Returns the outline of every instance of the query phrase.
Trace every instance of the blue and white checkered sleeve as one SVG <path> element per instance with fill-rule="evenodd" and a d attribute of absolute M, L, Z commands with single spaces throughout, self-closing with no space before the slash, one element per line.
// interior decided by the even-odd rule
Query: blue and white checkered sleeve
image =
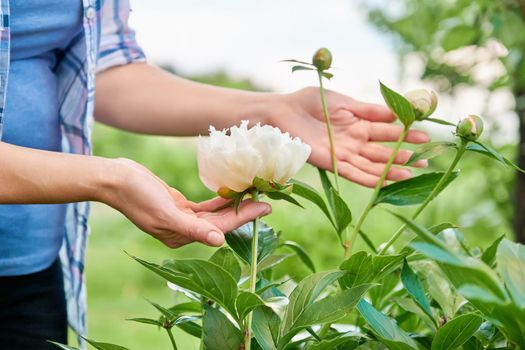
<path fill-rule="evenodd" d="M 97 64 L 97 73 L 113 67 L 136 62 L 142 62 L 146 60 L 144 53 L 136 41 L 134 30 L 129 27 L 128 20 L 131 11 L 130 7 L 129 0 L 104 0 L 100 13 L 101 19 L 101 33 Z"/>

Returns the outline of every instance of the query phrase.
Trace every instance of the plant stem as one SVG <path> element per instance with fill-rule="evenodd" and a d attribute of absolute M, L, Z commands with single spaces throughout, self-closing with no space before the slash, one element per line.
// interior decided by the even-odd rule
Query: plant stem
<path fill-rule="evenodd" d="M 468 141 L 461 139 L 461 143 L 458 147 L 455 157 L 453 161 L 439 181 L 424 201 L 417 209 L 413 214 L 411 218 L 414 221 L 419 215 L 427 206 L 439 193 L 442 189 L 444 185 L 454 170 L 459 161 L 466 150 L 466 146 L 468 145 Z M 378 255 L 382 255 L 386 253 L 387 249 L 398 239 L 405 230 L 407 226 L 406 223 L 399 228 L 385 244 L 382 248 L 378 253 Z"/>
<path fill-rule="evenodd" d="M 256 289 L 257 272 L 258 250 L 258 233 L 259 219 L 258 217 L 253 220 L 252 252 L 251 257 L 250 271 L 249 290 L 251 293 L 255 293 Z M 247 317 L 246 321 L 245 338 L 244 342 L 245 346 L 245 350 L 250 350 L 251 346 L 251 331 L 252 319 L 253 315 L 251 311 Z M 259 195 L 258 191 L 252 191 L 252 199 L 255 203 L 259 201 Z"/>
<path fill-rule="evenodd" d="M 335 151 L 335 144 L 333 139 L 333 135 L 331 123 L 327 105 L 323 81 L 322 70 L 317 70 L 319 81 L 320 92 L 320 96 L 322 104 L 322 108 L 326 126 L 329 141 L 330 149 L 331 163 L 334 175 L 334 181 L 336 190 L 340 195 L 339 179 L 339 175 L 337 165 L 337 161 Z M 341 239 L 345 258 L 349 253 L 349 249 L 350 245 L 347 239 L 349 229 L 345 228 L 342 235 Z"/>
<path fill-rule="evenodd" d="M 335 147 L 332 130 L 330 117 L 328 111 L 325 94 L 323 83 L 322 71 L 318 70 L 317 73 L 318 73 L 320 90 L 320 95 L 322 104 L 322 108 L 325 121 L 327 128 L 329 142 L 330 146 L 331 162 L 334 174 L 334 178 L 335 186 L 338 192 L 339 192 L 338 172 L 337 163 L 335 152 Z"/>
<path fill-rule="evenodd" d="M 177 350 L 177 346 L 173 335 L 172 332 L 172 328 L 165 328 L 169 336 L 172 346 L 173 350 Z"/>
<path fill-rule="evenodd" d="M 377 183 L 368 203 L 357 222 L 350 236 L 349 243 L 349 254 L 353 248 L 355 241 L 360 230 L 362 225 L 373 206 L 376 199 L 381 189 L 389 171 L 402 144 L 410 129 L 410 125 L 404 126 L 404 128 L 386 164 L 380 179 Z M 347 258 L 349 256 L 344 256 Z"/>

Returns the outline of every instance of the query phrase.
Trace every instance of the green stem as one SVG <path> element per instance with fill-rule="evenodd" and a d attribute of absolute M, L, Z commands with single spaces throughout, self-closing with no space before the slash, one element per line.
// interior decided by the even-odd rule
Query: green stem
<path fill-rule="evenodd" d="M 461 142 L 458 148 L 454 159 L 444 174 L 428 196 L 412 215 L 411 219 L 415 220 L 428 205 L 440 192 L 454 170 L 459 161 L 466 150 L 466 146 L 468 145 L 468 141 L 461 139 Z M 382 255 L 386 253 L 387 249 L 398 239 L 405 230 L 407 226 L 406 223 L 399 228 L 385 244 L 382 248 L 378 253 L 378 255 Z"/>
<path fill-rule="evenodd" d="M 256 289 L 257 271 L 258 245 L 258 231 L 259 219 L 258 217 L 253 220 L 252 252 L 251 257 L 250 271 L 249 290 L 251 293 L 255 293 Z M 245 346 L 245 350 L 250 350 L 251 346 L 251 332 L 252 318 L 253 316 L 251 311 L 247 317 L 246 321 L 245 334 L 245 338 L 244 342 Z M 257 191 L 253 191 L 252 195 L 252 199 L 255 203 L 259 201 L 259 194 Z"/>
<path fill-rule="evenodd" d="M 381 176 L 379 181 L 378 181 L 370 199 L 353 230 L 350 236 L 349 242 L 350 246 L 350 253 L 353 248 L 355 241 L 360 230 L 362 225 L 373 206 L 376 199 L 383 185 L 389 171 L 401 146 L 409 131 L 410 125 L 404 126 L 404 128 L 394 148 L 392 153 L 389 158 Z"/>
<path fill-rule="evenodd" d="M 169 336 L 172 346 L 173 350 L 177 350 L 177 346 L 173 335 L 172 332 L 172 328 L 170 327 L 171 328 L 166 328 L 166 330 Z"/>
<path fill-rule="evenodd" d="M 336 190 L 340 195 L 339 179 L 339 175 L 338 171 L 336 155 L 335 150 L 335 144 L 333 139 L 333 135 L 330 116 L 329 115 L 323 82 L 322 70 L 318 70 L 317 73 L 318 73 L 320 92 L 320 96 L 322 104 L 322 108 L 326 126 L 329 141 L 330 149 L 331 163 L 334 175 L 334 181 Z M 345 258 L 349 253 L 349 249 L 350 245 L 347 239 L 348 234 L 348 230 L 346 227 L 342 235 L 341 239 Z"/>
<path fill-rule="evenodd" d="M 338 192 L 339 192 L 338 172 L 337 163 L 335 152 L 335 146 L 334 142 L 330 117 L 328 111 L 325 94 L 323 83 L 322 71 L 318 70 L 319 83 L 320 89 L 320 95 L 322 104 L 322 108 L 325 121 L 327 128 L 329 143 L 330 146 L 331 162 L 335 178 L 334 177 L 335 186 Z"/>

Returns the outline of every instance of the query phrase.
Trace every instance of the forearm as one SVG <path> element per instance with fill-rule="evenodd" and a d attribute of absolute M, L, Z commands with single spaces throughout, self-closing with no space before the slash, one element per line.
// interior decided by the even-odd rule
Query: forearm
<path fill-rule="evenodd" d="M 152 134 L 179 136 L 190 136 L 206 133 L 211 124 L 220 129 L 236 124 L 245 119 L 255 122 L 268 123 L 270 109 L 275 109 L 281 98 L 279 94 L 259 93 L 216 87 L 194 82 L 178 77 L 146 64 L 130 64 L 108 70 L 97 75 L 96 105 L 95 112 L 96 119 L 103 123 L 129 131 Z"/>
<path fill-rule="evenodd" d="M 93 200 L 102 200 L 104 195 L 112 184 L 112 161 L 103 158 L 50 152 L 20 147 L 0 142 L 0 204 L 25 204 L 62 203 Z"/>

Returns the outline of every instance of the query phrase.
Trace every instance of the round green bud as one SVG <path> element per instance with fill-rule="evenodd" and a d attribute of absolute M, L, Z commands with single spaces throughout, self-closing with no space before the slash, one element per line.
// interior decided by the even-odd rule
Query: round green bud
<path fill-rule="evenodd" d="M 416 113 L 416 120 L 420 121 L 425 119 L 431 115 L 435 110 L 438 103 L 438 99 L 437 95 L 434 91 L 430 91 L 423 89 L 418 89 L 409 92 L 405 94 L 405 98 L 411 103 Z"/>
<path fill-rule="evenodd" d="M 322 71 L 322 70 L 326 70 L 330 68 L 332 63 L 332 55 L 330 51 L 328 49 L 324 48 L 319 48 L 315 53 L 312 59 L 312 64 L 318 69 Z"/>
<path fill-rule="evenodd" d="M 468 117 L 460 121 L 457 126 L 456 130 L 456 134 L 464 139 L 470 141 L 474 141 L 479 138 L 483 131 L 483 122 L 481 118 L 475 115 L 469 115 Z"/>

